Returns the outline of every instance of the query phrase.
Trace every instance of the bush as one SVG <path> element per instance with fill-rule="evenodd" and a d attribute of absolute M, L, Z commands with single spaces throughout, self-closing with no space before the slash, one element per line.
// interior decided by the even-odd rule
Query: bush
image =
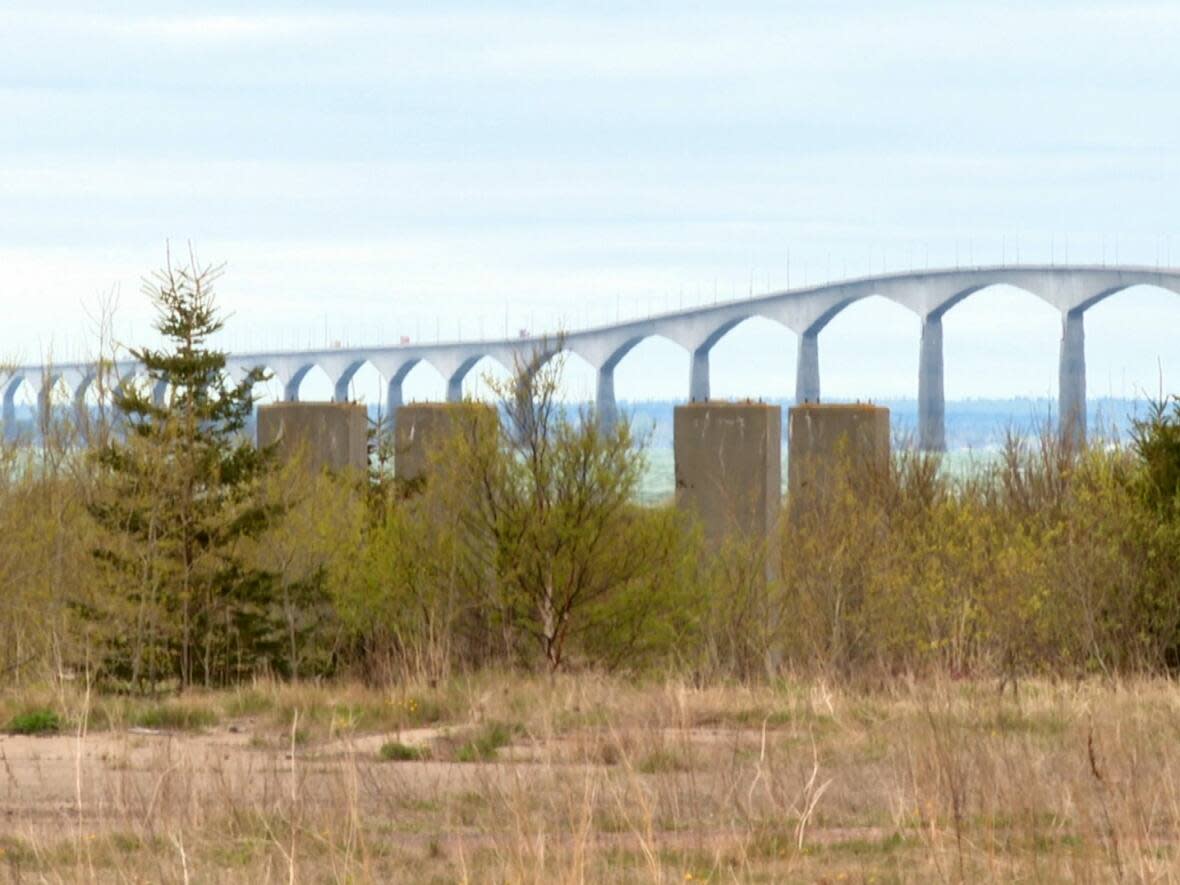
<path fill-rule="evenodd" d="M 209 709 L 183 704 L 162 704 L 157 706 L 150 707 L 134 715 L 131 719 L 132 725 L 144 728 L 180 731 L 193 731 L 215 726 L 218 721 L 217 713 Z"/>
<path fill-rule="evenodd" d="M 499 749 L 509 744 L 515 733 L 520 729 L 498 722 L 490 722 L 483 725 L 471 739 L 459 747 L 455 754 L 456 762 L 480 762 L 489 761 L 495 758 Z"/>
<path fill-rule="evenodd" d="M 7 733 L 15 735 L 31 735 L 56 733 L 61 730 L 62 723 L 61 719 L 55 711 L 47 709 L 37 709 L 16 715 L 10 720 L 5 729 Z"/>
<path fill-rule="evenodd" d="M 387 761 L 418 761 L 429 758 L 430 754 L 428 748 L 408 745 L 397 741 L 390 741 L 382 745 L 379 751 L 380 759 Z"/>

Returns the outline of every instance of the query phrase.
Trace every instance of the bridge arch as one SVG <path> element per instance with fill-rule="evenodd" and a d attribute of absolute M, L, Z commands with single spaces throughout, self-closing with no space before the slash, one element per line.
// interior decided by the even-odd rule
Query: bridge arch
<path fill-rule="evenodd" d="M 576 349 L 568 346 L 549 354 L 546 365 L 560 364 L 559 397 L 568 404 L 580 404 L 595 403 L 597 394 L 597 381 L 599 370 L 583 355 Z"/>
<path fill-rule="evenodd" d="M 404 402 L 442 402 L 445 398 L 447 380 L 439 369 L 426 358 L 416 358 L 407 362 L 395 372 L 390 384 L 391 392 L 396 382 L 399 390 L 397 402 L 399 406 Z M 391 395 L 389 401 L 392 408 L 395 397 Z"/>
<path fill-rule="evenodd" d="M 5 438 L 11 441 L 19 437 L 21 428 L 18 424 L 18 408 L 26 407 L 30 401 L 36 403 L 36 392 L 31 384 L 27 380 L 24 374 L 18 373 L 5 379 L 3 389 L 3 422 Z"/>
<path fill-rule="evenodd" d="M 481 356 L 472 364 L 466 368 L 462 381 L 461 398 L 495 403 L 500 397 L 494 387 L 512 379 L 514 368 L 507 366 L 497 357 L 489 354 Z"/>
<path fill-rule="evenodd" d="M 1115 295 L 1131 290 L 1153 290 L 1174 295 L 1180 295 L 1180 279 L 1174 282 L 1168 278 L 1161 277 L 1157 282 L 1141 282 L 1127 281 L 1100 290 L 1071 307 L 1072 311 L 1083 313 Z"/>
<path fill-rule="evenodd" d="M 983 281 L 964 288 L 958 289 L 947 296 L 934 302 L 926 315 L 941 318 L 954 308 L 966 300 L 987 290 L 1016 291 L 1030 296 L 1057 310 L 1058 303 L 1046 294 L 1028 285 L 1002 281 L 989 282 Z"/>
<path fill-rule="evenodd" d="M 610 380 L 612 397 L 616 388 L 625 391 L 629 400 L 682 400 L 684 396 L 684 378 L 690 364 L 690 355 L 683 345 L 658 332 L 646 332 L 634 336 L 616 347 L 600 369 L 599 385 L 603 383 L 604 373 Z"/>
<path fill-rule="evenodd" d="M 913 398 L 917 363 L 917 341 L 920 328 L 914 312 L 894 299 L 875 293 L 840 304 L 828 317 L 824 329 L 824 346 L 818 357 L 824 380 L 824 399 L 874 401 Z M 895 415 L 894 425 L 904 433 L 910 431 L 901 415 Z M 800 341 L 800 359 L 805 355 L 804 342 Z M 812 399 L 808 390 L 802 399 Z"/>
<path fill-rule="evenodd" d="M 745 317 L 727 322 L 724 328 L 714 335 L 709 346 L 710 397 L 720 399 L 785 399 L 794 395 L 793 365 L 797 357 L 798 336 L 781 322 L 760 313 L 753 313 Z"/>
<path fill-rule="evenodd" d="M 388 380 L 379 368 L 369 359 L 365 358 L 350 363 L 334 381 L 333 400 L 339 402 L 353 402 L 376 407 L 384 413 L 387 408 L 388 390 Z"/>
<path fill-rule="evenodd" d="M 262 405 L 273 404 L 283 401 L 285 397 L 285 386 L 277 371 L 271 367 L 263 364 L 258 366 L 267 374 L 268 378 L 253 385 L 252 391 L 255 407 Z"/>
<path fill-rule="evenodd" d="M 287 385 L 286 398 L 291 401 L 328 402 L 333 399 L 335 385 L 332 379 L 325 369 L 315 362 L 310 362 L 301 366 L 292 373 Z"/>
<path fill-rule="evenodd" d="M 919 373 L 920 436 L 938 441 L 928 448 L 945 449 L 945 399 L 949 396 L 956 400 L 1029 397 L 1026 431 L 1047 418 L 1048 410 L 1039 400 L 1055 401 L 1060 396 L 1062 317 L 1053 300 L 1025 285 L 997 282 L 969 287 L 944 300 L 924 321 Z M 950 363 L 944 363 L 943 344 L 949 345 Z M 971 437 L 960 441 L 971 445 Z M 982 416 L 975 420 L 992 420 Z"/>
<path fill-rule="evenodd" d="M 1121 287 L 1104 293 L 1085 304 L 1086 388 L 1094 398 L 1109 397 L 1123 399 L 1157 396 L 1161 393 L 1180 391 L 1180 349 L 1176 344 L 1180 328 L 1180 300 L 1175 289 L 1153 283 Z M 1160 317 L 1163 322 L 1145 323 L 1136 319 L 1143 316 Z M 1101 418 L 1110 421 L 1124 416 L 1104 413 Z"/>

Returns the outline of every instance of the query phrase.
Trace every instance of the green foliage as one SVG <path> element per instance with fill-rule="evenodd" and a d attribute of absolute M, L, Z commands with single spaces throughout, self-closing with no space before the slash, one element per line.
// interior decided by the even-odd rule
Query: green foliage
<path fill-rule="evenodd" d="M 468 561 L 477 564 L 484 581 L 482 603 L 492 627 L 503 637 L 509 653 L 529 660 L 531 644 L 552 671 L 563 665 L 572 640 L 602 631 L 623 611 L 641 631 L 649 623 L 656 606 L 643 604 L 638 595 L 646 593 L 651 603 L 661 599 L 656 584 L 676 567 L 679 551 L 677 522 L 668 514 L 636 507 L 633 503 L 645 463 L 626 420 L 605 429 L 591 411 L 572 418 L 557 399 L 562 362 L 539 351 L 498 389 L 502 399 L 500 431 L 459 436 L 457 448 L 448 454 L 445 499 L 459 529 L 457 541 Z"/>
<path fill-rule="evenodd" d="M 1135 422 L 1133 433 L 1134 448 L 1143 465 L 1143 492 L 1148 503 L 1166 519 L 1174 519 L 1180 516 L 1180 395 L 1151 404 L 1149 416 L 1144 420 Z"/>
<path fill-rule="evenodd" d="M 801 513 L 794 511 L 784 530 L 782 570 L 783 629 L 777 641 L 793 663 L 845 675 L 877 671 L 994 672 L 1009 680 L 1033 671 L 1102 672 L 1157 667 L 1169 659 L 1180 621 L 1180 595 L 1168 550 L 1171 530 L 1142 491 L 1154 467 L 1139 450 L 1098 447 L 1076 452 L 1063 446 L 1049 433 L 1035 444 L 1011 438 L 999 464 L 960 480 L 947 477 L 932 456 L 902 452 L 889 470 L 864 482 L 836 481 L 826 497 Z"/>
<path fill-rule="evenodd" d="M 355 633 L 359 656 L 377 670 L 417 673 L 428 679 L 443 678 L 452 666 L 475 667 L 504 662 L 557 669 L 570 660 L 609 666 L 639 666 L 667 652 L 679 637 L 683 621 L 685 534 L 674 510 L 641 508 L 633 500 L 643 468 L 643 456 L 626 422 L 604 430 L 590 412 L 572 416 L 555 399 L 561 366 L 539 354 L 500 389 L 501 412 L 476 404 L 451 409 L 452 439 L 435 452 L 426 481 L 408 485 L 380 482 L 375 489 L 356 571 L 335 585 L 334 598 L 345 624 Z"/>
<path fill-rule="evenodd" d="M 510 744 L 514 736 L 519 732 L 519 728 L 500 722 L 489 722 L 480 726 L 474 735 L 455 750 L 455 761 L 468 763 L 490 761 L 496 757 L 498 750 Z"/>
<path fill-rule="evenodd" d="M 397 741 L 391 741 L 383 744 L 379 751 L 380 759 L 387 761 L 419 761 L 431 757 L 428 748 L 408 745 Z"/>
<path fill-rule="evenodd" d="M 133 725 L 144 728 L 177 731 L 198 731 L 217 725 L 218 715 L 211 709 L 191 704 L 175 703 L 163 703 L 149 707 L 134 714 L 131 719 Z"/>
<path fill-rule="evenodd" d="M 275 658 L 280 635 L 272 616 L 273 574 L 252 566 L 243 555 L 243 540 L 258 536 L 277 515 L 258 492 L 271 460 L 241 437 L 253 405 L 252 386 L 266 377 L 262 370 L 251 370 L 236 384 L 226 380 L 226 354 L 211 348 L 207 341 L 223 327 L 214 304 L 213 286 L 219 271 L 193 263 L 186 269 L 168 265 L 144 285 L 158 312 L 156 327 L 167 343 L 166 349 L 143 348 L 131 351 L 146 375 L 146 384 L 124 384 L 114 396 L 126 432 L 98 449 L 92 458 L 104 481 L 90 499 L 90 511 L 105 533 L 94 554 L 106 566 L 111 592 L 96 605 L 78 599 L 78 610 L 100 628 L 103 673 L 139 687 L 174 681 L 180 686 L 234 682 Z"/>
<path fill-rule="evenodd" d="M 1152 403 L 1148 419 L 1135 423 L 1132 445 L 1140 463 L 1136 487 L 1140 508 L 1140 518 L 1134 526 L 1142 556 L 1143 575 L 1137 598 L 1142 613 L 1141 636 L 1154 657 L 1173 670 L 1180 668 L 1180 396 Z"/>
<path fill-rule="evenodd" d="M 15 735 L 31 735 L 55 733 L 61 729 L 62 723 L 61 719 L 57 712 L 49 709 L 37 709 L 14 715 L 4 728 L 7 733 Z"/>
<path fill-rule="evenodd" d="M 676 749 L 665 747 L 658 747 L 643 755 L 636 766 L 638 771 L 645 774 L 662 774 L 688 771 L 692 767 L 690 761 L 686 754 Z"/>

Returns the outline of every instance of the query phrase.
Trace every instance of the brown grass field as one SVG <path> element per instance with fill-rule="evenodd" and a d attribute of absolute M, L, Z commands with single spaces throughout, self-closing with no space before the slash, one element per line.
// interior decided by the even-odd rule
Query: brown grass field
<path fill-rule="evenodd" d="M 1171 881 L 1180 877 L 1180 690 L 1168 681 L 1025 683 L 1001 696 L 994 682 L 906 682 L 854 690 L 809 680 L 756 687 L 629 681 L 590 674 L 549 678 L 486 674 L 436 686 L 404 686 L 385 692 L 356 685 L 260 684 L 237 691 L 158 701 L 87 695 L 78 690 L 25 689 L 0 696 L 0 725 L 34 709 L 54 709 L 62 717 L 58 734 L 0 736 L 0 880 L 7 882 L 213 882 L 928 881 Z"/>

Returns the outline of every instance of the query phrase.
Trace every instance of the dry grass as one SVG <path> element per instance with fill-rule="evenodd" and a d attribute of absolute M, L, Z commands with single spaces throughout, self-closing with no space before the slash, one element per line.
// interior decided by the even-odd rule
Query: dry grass
<path fill-rule="evenodd" d="M 0 737 L 0 881 L 652 881 L 1172 880 L 1180 877 L 1180 693 L 1165 680 L 1022 685 L 1018 697 L 997 695 L 994 684 L 959 682 L 900 683 L 869 693 L 809 681 L 759 687 L 629 682 L 586 674 L 547 679 L 487 674 L 438 687 L 411 686 L 384 693 L 353 685 L 272 685 L 160 703 L 45 691 L 0 698 L 0 722 L 39 706 L 58 711 L 64 726 L 59 735 Z"/>

